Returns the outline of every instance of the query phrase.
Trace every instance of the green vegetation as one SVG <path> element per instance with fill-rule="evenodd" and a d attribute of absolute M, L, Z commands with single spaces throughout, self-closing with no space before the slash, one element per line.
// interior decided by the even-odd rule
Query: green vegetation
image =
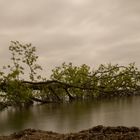
<path fill-rule="evenodd" d="M 123 96 L 134 95 L 139 94 L 140 88 L 140 71 L 136 68 L 135 63 L 132 63 L 127 66 L 119 66 L 118 64 L 114 65 L 110 64 L 105 65 L 101 65 L 96 69 L 91 69 L 88 65 L 84 64 L 80 66 L 75 66 L 71 63 L 67 64 L 63 62 L 62 66 L 56 68 L 52 70 L 52 74 L 49 80 L 47 80 L 40 75 L 38 75 L 38 71 L 42 70 L 41 66 L 37 64 L 38 57 L 36 54 L 36 48 L 30 44 L 22 44 L 17 41 L 12 41 L 9 50 L 12 56 L 11 59 L 11 65 L 4 66 L 0 72 L 0 108 L 3 108 L 7 106 L 12 105 L 19 106 L 32 104 L 35 102 L 47 103 L 54 102 L 62 102 L 66 100 L 82 99 L 89 98 L 95 98 L 114 97 L 114 96 L 118 97 Z M 25 77 L 28 76 L 26 81 L 23 77 Z"/>

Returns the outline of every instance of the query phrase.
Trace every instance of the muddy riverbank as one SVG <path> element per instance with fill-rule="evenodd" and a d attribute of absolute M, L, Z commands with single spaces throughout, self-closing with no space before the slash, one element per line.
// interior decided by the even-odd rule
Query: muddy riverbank
<path fill-rule="evenodd" d="M 114 127 L 106 127 L 99 125 L 87 130 L 83 130 L 77 133 L 75 133 L 61 134 L 49 131 L 45 131 L 32 129 L 26 129 L 22 131 L 15 133 L 12 134 L 8 136 L 0 136 L 0 140 L 140 140 L 140 129 L 137 127 L 126 127 L 122 126 Z"/>

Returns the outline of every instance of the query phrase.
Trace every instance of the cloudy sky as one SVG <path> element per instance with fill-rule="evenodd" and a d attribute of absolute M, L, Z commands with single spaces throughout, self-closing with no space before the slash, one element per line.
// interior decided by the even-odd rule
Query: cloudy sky
<path fill-rule="evenodd" d="M 62 62 L 72 62 L 76 65 L 79 65 L 85 63 L 93 67 L 98 65 L 102 63 L 110 63 L 108 62 L 123 64 L 123 65 L 127 64 L 131 62 L 136 62 L 137 66 L 140 67 L 140 0 L 0 0 L 0 65 L 7 64 L 10 57 L 8 50 L 9 45 L 11 40 L 16 40 L 20 41 L 24 43 L 31 43 L 37 47 L 37 52 L 39 56 L 39 62 L 43 67 L 48 75 L 51 69 L 57 66 L 62 64 Z"/>

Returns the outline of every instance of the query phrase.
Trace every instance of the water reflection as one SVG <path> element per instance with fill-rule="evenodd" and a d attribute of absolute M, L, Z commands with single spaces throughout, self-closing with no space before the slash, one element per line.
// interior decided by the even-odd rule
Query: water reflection
<path fill-rule="evenodd" d="M 10 108 L 1 112 L 0 113 L 0 134 L 7 134 L 20 130 L 27 128 L 33 128 L 37 129 L 50 130 L 62 133 L 71 132 L 75 132 L 84 129 L 86 129 L 99 124 L 106 125 L 114 126 L 115 125 L 136 126 L 140 127 L 140 107 L 139 109 L 140 101 L 140 97 L 127 97 L 129 98 L 115 99 L 108 100 L 110 99 L 108 99 L 100 101 L 91 101 L 75 102 L 63 104 L 58 104 L 38 105 L 27 108 L 16 109 L 14 108 Z"/>

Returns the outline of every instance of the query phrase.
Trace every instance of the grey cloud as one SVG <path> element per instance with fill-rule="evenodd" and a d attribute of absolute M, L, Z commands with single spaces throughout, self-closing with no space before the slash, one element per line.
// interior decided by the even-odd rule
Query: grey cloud
<path fill-rule="evenodd" d="M 30 42 L 37 47 L 39 57 L 39 62 L 49 71 L 55 66 L 60 64 L 65 61 L 68 62 L 70 61 L 78 65 L 84 63 L 91 65 L 91 66 L 109 62 L 116 63 L 114 62 L 123 63 L 128 63 L 131 61 L 136 61 L 139 65 L 139 55 L 138 53 L 140 49 L 140 25 L 140 1 L 138 0 L 94 0 L 41 0 L 37 1 L 33 0 L 12 0 L 14 1 L 6 0 L 0 0 L 0 45 L 2 46 L 0 49 L 0 55 L 1 57 L 0 64 L 7 63 L 9 56 L 7 52 L 10 40 L 18 40 L 26 43 Z"/>
<path fill-rule="evenodd" d="M 121 44 L 121 43 L 107 50 L 101 50 L 99 54 L 101 54 L 96 58 L 99 58 L 99 62 L 102 63 L 110 62 L 117 63 L 125 65 L 132 62 L 136 62 L 137 66 L 140 66 L 139 59 L 139 47 L 140 41 L 137 41 L 133 42 L 125 42 Z"/>

